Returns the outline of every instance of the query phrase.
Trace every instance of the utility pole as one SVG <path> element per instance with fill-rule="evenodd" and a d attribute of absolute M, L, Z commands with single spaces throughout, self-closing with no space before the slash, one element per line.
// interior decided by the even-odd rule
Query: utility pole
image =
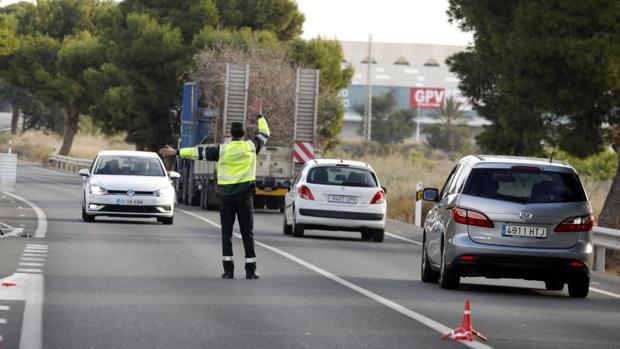
<path fill-rule="evenodd" d="M 373 60 L 372 55 L 372 34 L 369 34 L 368 47 L 368 55 L 367 62 L 368 66 L 367 73 L 367 85 L 368 93 L 365 114 L 363 122 L 363 135 L 365 141 L 370 141 L 372 132 L 372 92 L 371 77 Z"/>

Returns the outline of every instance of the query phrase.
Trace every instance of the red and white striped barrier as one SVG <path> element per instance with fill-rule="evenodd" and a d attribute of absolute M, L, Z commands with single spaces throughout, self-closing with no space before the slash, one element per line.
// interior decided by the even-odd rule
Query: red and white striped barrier
<path fill-rule="evenodd" d="M 314 155 L 315 151 L 314 143 L 310 142 L 298 142 L 294 142 L 292 154 L 294 159 L 296 163 L 300 163 L 303 164 L 310 160 L 314 159 Z"/>

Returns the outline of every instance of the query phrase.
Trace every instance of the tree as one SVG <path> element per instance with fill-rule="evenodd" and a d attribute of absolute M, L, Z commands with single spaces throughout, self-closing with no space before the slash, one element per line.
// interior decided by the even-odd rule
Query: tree
<path fill-rule="evenodd" d="M 433 119 L 436 123 L 426 127 L 427 138 L 426 142 L 430 147 L 450 152 L 461 151 L 468 148 L 468 140 L 470 136 L 470 130 L 464 123 L 469 119 L 466 113 L 463 109 L 463 103 L 449 96 L 441 107 L 437 108 L 428 115 L 429 118 Z"/>
<path fill-rule="evenodd" d="M 398 109 L 398 104 L 394 95 L 394 91 L 390 90 L 386 95 L 372 97 L 372 128 L 371 139 L 382 144 L 400 143 L 406 138 L 411 136 L 415 129 L 414 114 L 412 110 L 402 109 Z M 360 114 L 364 115 L 365 106 L 359 105 L 354 108 Z"/>
<path fill-rule="evenodd" d="M 449 58 L 451 68 L 461 79 L 461 89 L 481 115 L 490 116 L 489 111 L 497 112 L 492 117 L 493 126 L 487 128 L 481 137 L 487 145 L 493 147 L 493 140 L 502 145 L 501 134 L 495 135 L 490 131 L 497 130 L 500 125 L 520 125 L 516 134 L 509 129 L 503 133 L 512 133 L 511 139 L 522 144 L 513 150 L 535 153 L 540 151 L 540 142 L 546 140 L 557 141 L 558 146 L 574 155 L 585 156 L 600 151 L 606 142 L 620 145 L 620 116 L 618 112 L 620 104 L 620 41 L 617 36 L 620 31 L 620 3 L 614 0 L 565 1 L 561 0 L 537 1 L 482 1 L 451 0 L 449 11 L 450 18 L 463 29 L 474 33 L 474 46 Z M 618 169 L 599 219 L 599 225 L 620 228 L 620 171 Z M 526 118 L 519 119 L 521 111 Z M 513 108 L 519 112 L 510 112 Z M 546 130 L 554 131 L 551 135 Z"/>
<path fill-rule="evenodd" d="M 96 69 L 92 68 L 87 71 L 86 80 L 92 94 L 101 94 L 93 108 L 93 115 L 103 122 L 105 133 L 128 132 L 128 141 L 135 143 L 139 149 L 157 149 L 162 143 L 173 141 L 170 130 L 169 109 L 177 103 L 181 84 L 179 78 L 187 66 L 190 55 L 183 43 L 181 31 L 177 28 L 173 28 L 168 24 L 161 24 L 155 19 L 146 14 L 131 13 L 125 14 L 118 8 L 109 8 L 100 18 L 101 40 L 104 50 L 105 63 Z"/>
<path fill-rule="evenodd" d="M 225 28 L 240 28 L 247 27 L 253 30 L 266 30 L 275 33 L 279 39 L 284 41 L 296 38 L 302 33 L 302 29 L 305 18 L 299 9 L 295 1 L 287 0 L 215 0 L 220 13 L 221 21 Z"/>
<path fill-rule="evenodd" d="M 80 113 L 87 113 L 90 105 L 84 86 L 83 74 L 89 67 L 101 65 L 100 47 L 97 40 L 91 33 L 94 29 L 93 21 L 98 4 L 96 0 L 79 1 L 75 0 L 58 0 L 54 1 L 40 1 L 35 5 L 27 3 L 19 3 L 9 8 L 4 15 L 16 17 L 16 30 L 20 44 L 13 52 L 0 58 L 2 65 L 0 69 L 0 77 L 15 86 L 26 90 L 45 105 L 55 106 L 60 105 L 65 112 L 63 142 L 59 152 L 63 155 L 68 155 L 76 133 Z"/>

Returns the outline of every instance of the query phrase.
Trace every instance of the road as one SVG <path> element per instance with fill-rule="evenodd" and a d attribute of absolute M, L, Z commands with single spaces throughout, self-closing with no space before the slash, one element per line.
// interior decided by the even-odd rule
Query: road
<path fill-rule="evenodd" d="M 83 223 L 80 218 L 80 177 L 20 163 L 16 196 L 0 193 L 0 222 L 7 226 L 23 229 L 33 237 L 12 236 L 0 238 L 0 277 L 4 281 L 15 281 L 16 287 L 0 287 L 0 348 L 434 348 L 462 348 L 464 344 L 440 339 L 441 331 L 460 325 L 464 300 L 471 299 L 474 326 L 489 339 L 488 348 L 617 348 L 620 340 L 620 280 L 597 275 L 593 279 L 593 291 L 587 299 L 571 299 L 566 292 L 548 292 L 540 282 L 467 278 L 459 290 L 451 291 L 419 281 L 420 231 L 407 224 L 390 220 L 385 242 L 380 244 L 361 240 L 357 234 L 311 231 L 302 239 L 281 234 L 281 214 L 267 211 L 256 212 L 255 223 L 260 280 L 244 280 L 242 245 L 237 237 L 234 244 L 237 280 L 222 280 L 218 213 L 178 205 L 173 227 L 149 221 L 102 218 L 93 223 Z M 476 342 L 472 347 L 485 347 Z"/>

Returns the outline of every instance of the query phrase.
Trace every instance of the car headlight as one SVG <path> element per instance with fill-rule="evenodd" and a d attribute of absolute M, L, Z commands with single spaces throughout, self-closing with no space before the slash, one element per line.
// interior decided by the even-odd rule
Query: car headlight
<path fill-rule="evenodd" d="M 160 188 L 154 192 L 154 195 L 158 197 L 170 197 L 174 195 L 174 189 L 172 188 Z"/>
<path fill-rule="evenodd" d="M 107 194 L 107 190 L 104 188 L 97 185 L 91 185 L 89 189 L 89 191 L 91 194 L 98 195 L 105 195 Z"/>

